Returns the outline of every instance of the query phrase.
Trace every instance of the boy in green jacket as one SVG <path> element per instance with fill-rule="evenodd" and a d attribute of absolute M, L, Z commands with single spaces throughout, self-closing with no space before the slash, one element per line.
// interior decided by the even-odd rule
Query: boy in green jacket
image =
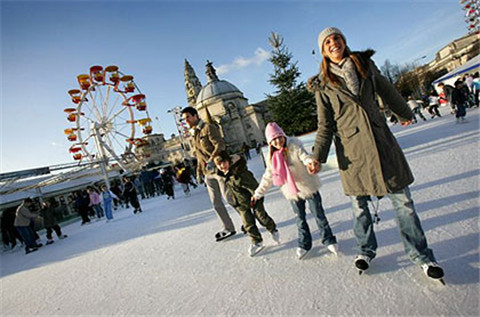
<path fill-rule="evenodd" d="M 274 221 L 267 213 L 263 204 L 263 199 L 258 200 L 254 205 L 251 205 L 251 199 L 258 185 L 258 183 L 253 174 L 248 170 L 245 159 L 238 155 L 230 156 L 226 151 L 221 151 L 213 160 L 218 170 L 218 175 L 225 178 L 225 184 L 232 194 L 235 208 L 240 214 L 245 231 L 252 238 L 252 243 L 248 250 L 250 256 L 253 256 L 264 248 L 262 237 L 255 223 L 255 218 L 270 232 L 274 241 L 278 244 L 280 243 L 279 234 Z"/>

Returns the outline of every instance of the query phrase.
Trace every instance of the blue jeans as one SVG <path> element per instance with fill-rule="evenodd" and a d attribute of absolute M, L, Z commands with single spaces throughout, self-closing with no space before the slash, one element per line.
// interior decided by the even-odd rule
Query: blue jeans
<path fill-rule="evenodd" d="M 97 204 L 92 206 L 96 213 L 98 218 L 100 218 L 104 216 L 104 213 L 102 208 L 100 204 Z"/>
<path fill-rule="evenodd" d="M 34 235 L 33 231 L 30 226 L 17 226 L 16 229 L 23 239 L 25 243 L 25 248 L 26 250 L 29 248 L 34 248 L 37 246 Z"/>
<path fill-rule="evenodd" d="M 406 252 L 414 264 L 421 264 L 435 260 L 432 250 L 428 248 L 426 238 L 419 219 L 414 207 L 409 188 L 407 187 L 397 192 L 387 194 L 392 203 L 396 216 L 396 221 L 400 231 L 400 235 Z M 354 219 L 354 232 L 357 242 L 358 252 L 373 259 L 376 256 L 377 242 L 373 228 L 373 224 L 368 205 L 369 196 L 351 196 Z"/>
<path fill-rule="evenodd" d="M 333 235 L 323 208 L 320 193 L 317 191 L 313 196 L 304 200 L 300 198 L 298 201 L 290 200 L 293 209 L 297 216 L 296 224 L 298 229 L 298 246 L 303 249 L 308 250 L 312 249 L 312 237 L 306 218 L 306 202 L 308 201 L 310 210 L 314 216 L 318 226 L 321 239 L 323 244 L 327 246 L 336 243 L 336 239 Z"/>
<path fill-rule="evenodd" d="M 104 200 L 104 206 L 106 218 L 110 220 L 111 219 L 113 219 L 112 210 L 112 199 L 108 199 L 110 200 Z"/>

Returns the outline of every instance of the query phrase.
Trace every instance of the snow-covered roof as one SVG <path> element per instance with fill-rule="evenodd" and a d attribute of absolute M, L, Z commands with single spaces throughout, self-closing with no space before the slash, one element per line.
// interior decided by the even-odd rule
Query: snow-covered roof
<path fill-rule="evenodd" d="M 462 75 L 462 74 L 475 72 L 480 70 L 480 55 L 477 55 L 477 56 L 471 59 L 461 66 L 455 69 L 435 80 L 434 80 L 432 84 L 437 84 L 443 81 L 453 78 L 453 77 Z"/>

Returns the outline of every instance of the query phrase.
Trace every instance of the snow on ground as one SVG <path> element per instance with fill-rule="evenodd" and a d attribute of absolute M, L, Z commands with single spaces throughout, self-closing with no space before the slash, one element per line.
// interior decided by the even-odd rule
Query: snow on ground
<path fill-rule="evenodd" d="M 203 186 L 193 190 L 191 197 L 186 198 L 177 186 L 177 200 L 160 197 L 140 201 L 145 212 L 136 215 L 125 209 L 114 212 L 115 221 L 107 224 L 103 220 L 84 227 L 78 221 L 62 228 L 70 236 L 27 256 L 22 249 L 1 254 L 1 315 L 8 315 L 409 315 L 435 315 L 476 316 L 480 314 L 479 303 L 479 109 L 469 110 L 467 123 L 456 125 L 447 108 L 442 108 L 443 117 L 407 127 L 396 126 L 392 127 L 408 158 L 416 178 L 411 190 L 430 245 L 446 273 L 446 286 L 426 278 L 420 268 L 412 264 L 404 253 L 389 201 L 380 200 L 380 223 L 375 227 L 379 244 L 378 255 L 368 272 L 360 277 L 353 267 L 355 248 L 349 199 L 343 195 L 337 170 L 330 170 L 320 173 L 323 184 L 321 191 L 330 224 L 339 241 L 341 254 L 338 258 L 328 253 L 319 241 L 317 228 L 311 217 L 309 223 L 314 235 L 314 249 L 303 262 L 294 257 L 297 235 L 294 215 L 288 203 L 276 188 L 272 188 L 266 198 L 266 209 L 278 224 L 283 244 L 274 246 L 269 234 L 262 229 L 267 248 L 252 259 L 247 254 L 249 239 L 241 233 L 226 241 L 216 243 L 212 237 L 220 227 Z M 264 169 L 259 156 L 255 156 L 248 164 L 259 179 Z M 241 224 L 239 216 L 229 209 L 238 230 Z"/>

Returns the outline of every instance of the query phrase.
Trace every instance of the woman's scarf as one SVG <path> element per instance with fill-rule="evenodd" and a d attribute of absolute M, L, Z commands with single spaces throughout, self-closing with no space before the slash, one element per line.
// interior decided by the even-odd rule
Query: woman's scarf
<path fill-rule="evenodd" d="M 356 67 L 353 61 L 350 57 L 345 57 L 338 65 L 330 62 L 330 68 L 331 72 L 344 80 L 349 91 L 353 93 L 354 95 L 358 96 L 360 87 L 360 82 L 356 71 Z"/>
<path fill-rule="evenodd" d="M 272 172 L 273 184 L 276 186 L 281 186 L 286 183 L 288 191 L 293 195 L 298 195 L 298 189 L 296 185 L 290 170 L 286 161 L 284 153 L 285 153 L 285 148 L 283 148 L 275 151 L 272 156 Z"/>

